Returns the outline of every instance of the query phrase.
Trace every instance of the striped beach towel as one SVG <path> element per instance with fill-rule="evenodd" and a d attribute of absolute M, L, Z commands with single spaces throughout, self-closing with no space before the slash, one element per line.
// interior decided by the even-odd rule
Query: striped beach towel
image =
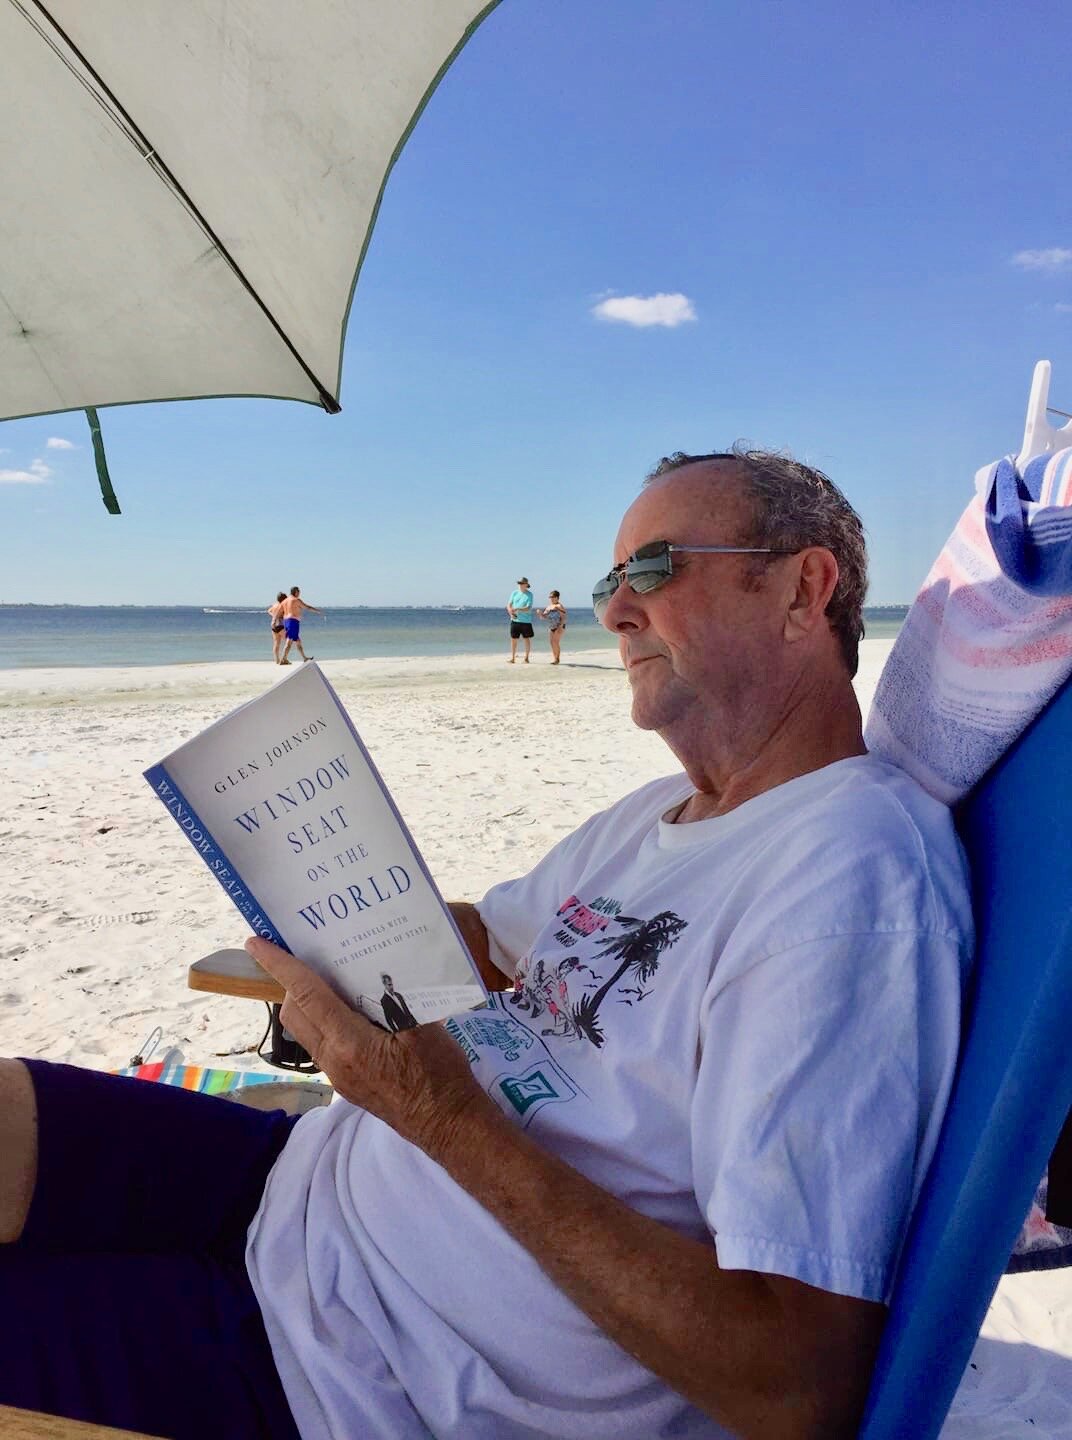
<path fill-rule="evenodd" d="M 877 686 L 865 733 L 869 750 L 912 774 L 933 796 L 950 805 L 963 797 L 1013 743 L 1072 673 L 1072 451 L 1071 447 L 1029 462 L 1021 476 L 1008 458 L 984 471 L 981 484 L 931 569 L 894 644 Z"/>
<path fill-rule="evenodd" d="M 933 796 L 950 805 L 963 797 L 1001 757 L 1072 673 L 1072 447 L 1031 461 L 1020 476 L 1009 457 L 982 471 L 977 491 L 932 567 L 892 649 L 879 681 L 865 733 L 868 749 L 911 773 Z M 1047 1177 L 1043 1178 L 1008 1265 L 1011 1272 L 1072 1266 L 1072 1230 L 1047 1221 Z"/>
<path fill-rule="evenodd" d="M 213 1095 L 225 1095 L 241 1086 L 280 1082 L 279 1074 L 213 1068 L 179 1063 L 170 1063 L 165 1060 L 120 1068 L 114 1073 Z"/>

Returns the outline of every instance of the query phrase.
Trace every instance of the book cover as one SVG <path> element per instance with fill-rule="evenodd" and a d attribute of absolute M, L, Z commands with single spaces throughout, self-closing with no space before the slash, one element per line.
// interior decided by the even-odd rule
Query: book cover
<path fill-rule="evenodd" d="M 487 997 L 460 935 L 382 779 L 333 688 L 316 663 L 309 663 L 212 725 L 145 772 L 147 781 L 253 930 L 311 964 L 346 1001 L 380 1024 L 394 1031 L 483 1004 Z"/>

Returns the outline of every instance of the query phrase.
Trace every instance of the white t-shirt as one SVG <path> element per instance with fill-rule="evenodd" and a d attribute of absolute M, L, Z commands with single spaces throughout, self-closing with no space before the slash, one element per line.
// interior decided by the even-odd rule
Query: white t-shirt
<path fill-rule="evenodd" d="M 758 796 L 724 816 L 681 826 L 661 819 L 692 791 L 683 775 L 647 785 L 561 842 L 528 876 L 492 890 L 479 908 L 501 968 L 519 973 L 514 991 L 448 1022 L 495 1101 L 547 1148 L 642 1213 L 714 1246 L 720 1267 L 783 1274 L 838 1293 L 880 1301 L 886 1296 L 907 1217 L 933 1150 L 954 1067 L 971 928 L 965 869 L 949 813 L 891 765 L 866 757 L 844 760 Z M 344 1103 L 303 1117 L 273 1171 L 251 1232 L 247 1260 L 283 1383 L 304 1440 L 349 1436 L 402 1440 L 429 1434 L 454 1440 L 646 1440 L 726 1434 L 605 1337 L 546 1277 L 533 1258 L 435 1164 L 371 1115 Z"/>

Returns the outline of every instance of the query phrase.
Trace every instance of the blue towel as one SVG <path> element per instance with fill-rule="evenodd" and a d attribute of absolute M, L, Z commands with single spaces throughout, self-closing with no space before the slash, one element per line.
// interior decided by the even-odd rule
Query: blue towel
<path fill-rule="evenodd" d="M 997 463 L 992 469 L 985 504 L 986 530 L 1001 571 L 1029 594 L 1042 597 L 1072 594 L 1072 449 L 1031 460 L 1020 477 L 1009 457 Z"/>

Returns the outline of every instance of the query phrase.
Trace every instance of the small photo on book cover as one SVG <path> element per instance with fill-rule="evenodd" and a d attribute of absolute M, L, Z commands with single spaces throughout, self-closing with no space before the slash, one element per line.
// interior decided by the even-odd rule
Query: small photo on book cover
<path fill-rule="evenodd" d="M 355 1008 L 393 1032 L 484 1004 L 487 996 L 456 925 L 356 729 L 318 664 L 310 663 L 212 725 L 145 772 L 145 778 L 253 931 L 302 958 Z"/>

